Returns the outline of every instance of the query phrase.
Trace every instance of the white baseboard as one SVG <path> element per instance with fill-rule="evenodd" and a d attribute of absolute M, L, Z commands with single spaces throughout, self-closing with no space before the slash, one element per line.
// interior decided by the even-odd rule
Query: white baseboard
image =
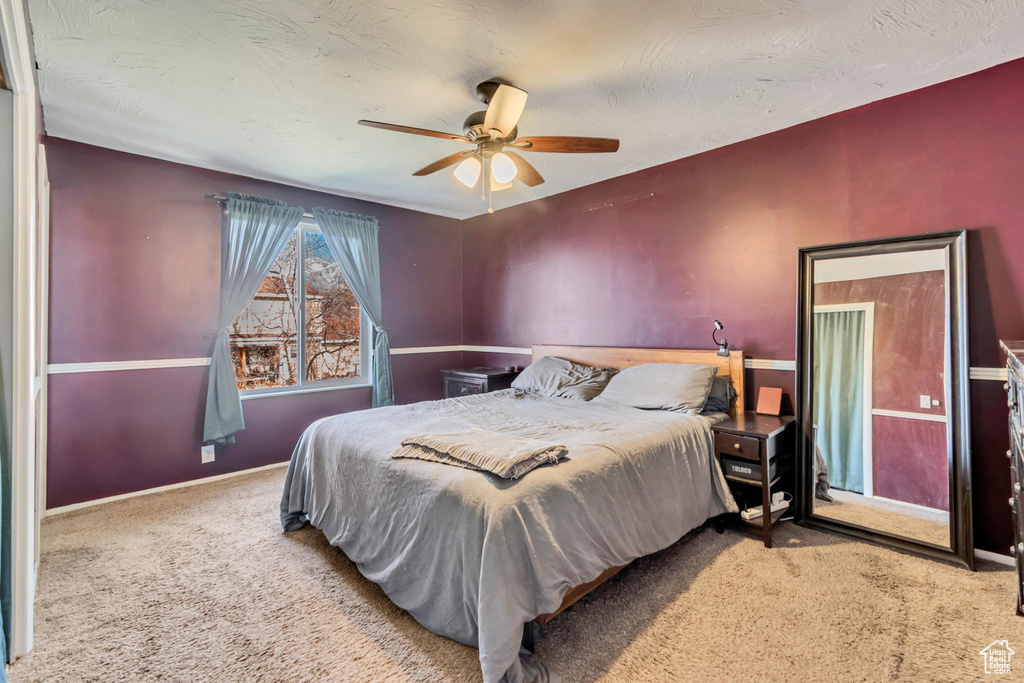
<path fill-rule="evenodd" d="M 1014 559 L 1010 556 L 982 550 L 975 548 L 974 551 L 975 558 L 1010 566 L 1015 566 Z"/>
<path fill-rule="evenodd" d="M 124 494 L 48 509 L 45 516 L 49 517 L 90 507 L 135 497 L 157 493 L 209 483 L 266 470 L 284 467 L 288 465 L 288 461 L 276 463 L 259 467 L 172 484 Z"/>

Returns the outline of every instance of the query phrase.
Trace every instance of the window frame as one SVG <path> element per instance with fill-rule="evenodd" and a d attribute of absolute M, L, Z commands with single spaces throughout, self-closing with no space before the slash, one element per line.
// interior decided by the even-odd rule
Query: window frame
<path fill-rule="evenodd" d="M 370 336 L 371 324 L 361 304 L 359 317 L 360 331 L 359 339 L 360 349 L 360 374 L 354 377 L 310 381 L 305 379 L 306 347 L 306 270 L 305 266 L 306 248 L 306 234 L 324 234 L 313 218 L 303 217 L 293 232 L 297 242 L 296 286 L 300 302 L 297 313 L 297 349 L 296 366 L 299 370 L 295 385 L 252 389 L 238 389 L 241 400 L 290 394 L 309 393 L 355 387 L 363 387 L 372 386 L 373 368 L 373 351 Z"/>

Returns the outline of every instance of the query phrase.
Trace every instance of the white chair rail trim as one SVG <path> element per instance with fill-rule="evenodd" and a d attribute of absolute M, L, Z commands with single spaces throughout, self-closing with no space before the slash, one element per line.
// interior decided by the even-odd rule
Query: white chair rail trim
<path fill-rule="evenodd" d="M 112 371 L 172 368 L 205 366 L 210 365 L 211 360 L 208 356 L 197 358 L 184 358 L 124 361 L 104 361 L 73 363 L 49 364 L 46 369 L 48 374 L 63 374 Z"/>
<path fill-rule="evenodd" d="M 946 415 L 913 412 L 883 409 L 872 409 L 871 413 L 875 416 L 879 416 L 908 419 L 946 423 Z"/>
<path fill-rule="evenodd" d="M 205 366 L 210 364 L 210 357 L 181 358 L 121 361 L 105 361 L 50 364 L 46 367 L 48 374 L 61 374 L 112 371 L 190 367 Z M 438 345 L 434 346 L 391 348 L 391 355 L 405 355 L 454 352 L 472 352 L 520 355 L 531 355 L 531 348 L 525 347 L 467 345 Z M 746 369 L 789 371 L 796 372 L 796 360 L 745 358 Z M 969 371 L 970 380 L 1007 381 L 1006 369 L 998 367 L 971 367 Z"/>

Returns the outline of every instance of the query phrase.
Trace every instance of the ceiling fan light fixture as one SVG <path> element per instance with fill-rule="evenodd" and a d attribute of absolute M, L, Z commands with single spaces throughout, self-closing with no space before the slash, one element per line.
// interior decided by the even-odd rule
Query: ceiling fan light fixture
<path fill-rule="evenodd" d="M 506 184 L 510 183 L 515 179 L 518 170 L 516 165 L 510 157 L 502 152 L 498 152 L 493 155 L 491 159 L 491 172 L 495 181 L 500 184 Z"/>
<path fill-rule="evenodd" d="M 476 185 L 481 173 L 481 164 L 479 160 L 475 155 L 467 158 L 456 166 L 454 170 L 454 176 L 463 184 L 468 188 L 472 188 Z"/>

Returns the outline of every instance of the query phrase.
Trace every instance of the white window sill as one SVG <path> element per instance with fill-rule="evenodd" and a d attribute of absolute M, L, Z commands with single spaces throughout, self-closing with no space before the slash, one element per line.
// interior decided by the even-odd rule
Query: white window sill
<path fill-rule="evenodd" d="M 270 391 L 262 393 L 247 393 L 244 391 L 240 392 L 240 399 L 243 401 L 257 399 L 280 397 L 329 391 L 335 391 L 360 388 L 372 388 L 372 383 L 366 382 L 362 382 L 357 384 L 351 384 L 310 387 L 284 388 L 280 390 Z"/>

